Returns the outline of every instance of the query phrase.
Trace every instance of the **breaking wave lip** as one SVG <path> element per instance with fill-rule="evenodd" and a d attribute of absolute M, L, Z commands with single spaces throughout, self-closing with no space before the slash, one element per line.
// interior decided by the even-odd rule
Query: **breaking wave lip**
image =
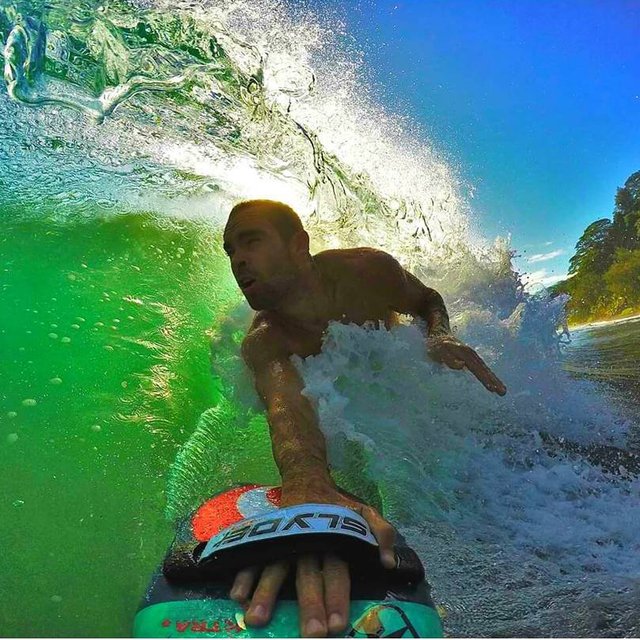
<path fill-rule="evenodd" d="M 387 332 L 332 324 L 320 355 L 297 363 L 320 414 L 334 464 L 340 466 L 343 439 L 359 440 L 373 459 L 367 472 L 381 482 L 388 512 L 408 533 L 430 568 L 437 596 L 450 612 L 447 624 L 456 633 L 594 633 L 614 601 L 617 617 L 606 629 L 622 633 L 639 628 L 631 597 L 637 591 L 638 545 L 632 534 L 637 515 L 638 477 L 599 467 L 549 442 L 625 447 L 630 424 L 600 394 L 595 384 L 573 380 L 560 370 L 558 326 L 564 322 L 564 299 L 528 295 L 512 265 L 509 244 L 501 239 L 492 245 L 478 237 L 459 173 L 429 142 L 415 137 L 406 123 L 377 106 L 362 78 L 359 56 L 316 15 L 275 2 L 155 1 L 106 5 L 78 0 L 71 3 L 4 2 L 0 10 L 6 92 L 0 95 L 0 204 L 18 201 L 29 215 L 50 215 L 63 220 L 143 210 L 174 218 L 195 218 L 219 227 L 235 199 L 259 196 L 283 199 L 300 211 L 318 249 L 369 244 L 386 250 L 446 297 L 455 330 L 497 370 L 511 390 L 505 399 L 494 398 L 466 374 L 444 371 L 425 360 L 419 331 L 409 324 Z M 224 375 L 241 380 L 237 393 L 243 402 L 256 402 L 246 375 L 236 362 Z M 187 462 L 203 458 L 214 427 L 198 434 Z M 232 328 L 246 328 L 247 307 L 231 319 Z"/>

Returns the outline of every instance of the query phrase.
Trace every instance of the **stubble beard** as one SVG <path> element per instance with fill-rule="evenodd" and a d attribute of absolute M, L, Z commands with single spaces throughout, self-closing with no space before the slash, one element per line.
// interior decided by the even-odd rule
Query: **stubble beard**
<path fill-rule="evenodd" d="M 251 308 L 255 311 L 277 311 L 285 302 L 295 288 L 296 281 L 296 277 L 292 275 L 283 276 L 285 277 L 280 276 L 270 283 L 258 283 L 260 290 L 253 293 L 245 293 L 245 297 Z"/>

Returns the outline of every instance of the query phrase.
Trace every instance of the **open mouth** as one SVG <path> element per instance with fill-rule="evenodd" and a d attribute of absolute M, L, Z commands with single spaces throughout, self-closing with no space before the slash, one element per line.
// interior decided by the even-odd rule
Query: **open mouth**
<path fill-rule="evenodd" d="M 247 278 L 240 281 L 239 284 L 240 287 L 243 291 L 249 288 L 255 281 L 255 279 L 251 278 Z"/>

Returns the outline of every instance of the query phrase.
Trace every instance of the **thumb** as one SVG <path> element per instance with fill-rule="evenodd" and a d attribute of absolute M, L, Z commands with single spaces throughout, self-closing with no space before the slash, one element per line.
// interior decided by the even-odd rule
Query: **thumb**
<path fill-rule="evenodd" d="M 381 562 L 388 569 L 392 569 L 396 568 L 396 560 L 394 548 L 394 544 L 396 539 L 396 531 L 394 527 L 379 514 L 376 510 L 369 506 L 365 506 L 361 513 L 369 525 L 373 534 L 378 542 Z"/>

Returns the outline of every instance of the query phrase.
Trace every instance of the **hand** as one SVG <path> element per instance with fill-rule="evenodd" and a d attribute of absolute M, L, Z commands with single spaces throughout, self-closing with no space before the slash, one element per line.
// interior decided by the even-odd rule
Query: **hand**
<path fill-rule="evenodd" d="M 473 349 L 463 343 L 453 336 L 449 334 L 429 337 L 427 341 L 427 346 L 430 357 L 436 361 L 444 364 L 453 369 L 462 369 L 466 367 L 488 390 L 503 396 L 507 393 L 506 387 Z"/>
<path fill-rule="evenodd" d="M 327 637 L 327 632 L 337 634 L 345 629 L 348 621 L 350 592 L 350 576 L 347 562 L 330 552 L 318 555 L 307 555 L 297 558 L 296 577 L 296 588 L 300 611 L 300 628 L 303 637 Z M 314 482 L 309 479 L 303 482 L 283 483 L 281 507 L 307 503 L 324 503 L 345 506 L 357 512 L 365 518 L 378 542 L 382 564 L 389 569 L 395 568 L 396 562 L 393 549 L 396 533 L 394 528 L 375 509 L 345 496 L 332 484 Z M 249 626 L 261 626 L 267 624 L 271 617 L 279 591 L 290 569 L 290 561 L 281 561 L 268 565 L 264 568 L 250 567 L 238 572 L 229 596 L 247 609 L 245 620 Z M 249 595 L 261 570 L 261 575 L 252 596 Z"/>

